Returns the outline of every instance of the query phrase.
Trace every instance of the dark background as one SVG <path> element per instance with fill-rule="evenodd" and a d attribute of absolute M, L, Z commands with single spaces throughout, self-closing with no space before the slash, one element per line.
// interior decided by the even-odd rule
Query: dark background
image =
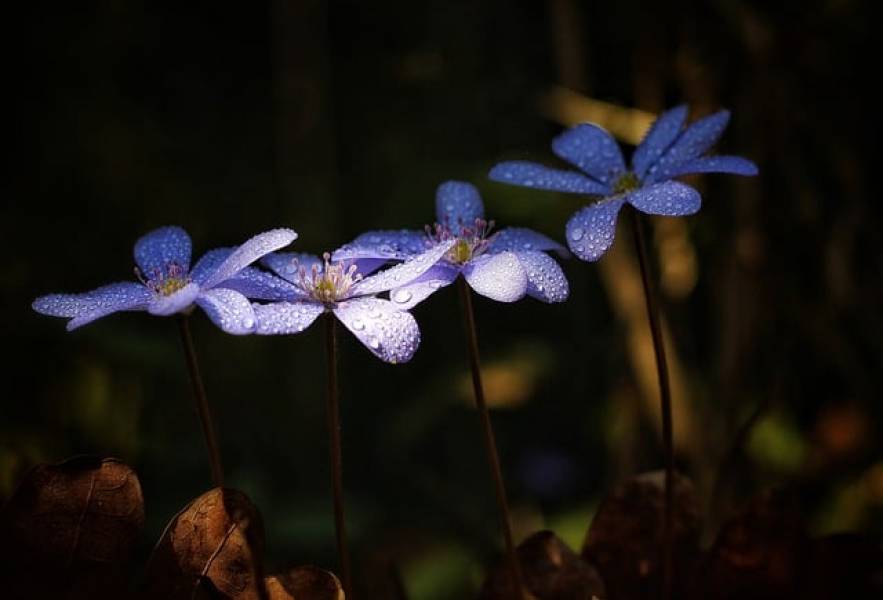
<path fill-rule="evenodd" d="M 654 245 L 675 365 L 679 462 L 699 487 L 711 535 L 723 515 L 766 485 L 789 485 L 798 490 L 814 533 L 851 529 L 883 534 L 883 465 L 880 422 L 883 336 L 879 200 L 870 196 L 878 150 L 872 69 L 863 63 L 872 25 L 871 3 L 852 0 L 764 2 L 598 2 L 554 1 L 152 3 L 151 1 L 35 4 L 7 18 L 7 146 L 14 154 L 0 226 L 5 262 L 0 272 L 5 390 L 0 410 L 0 501 L 30 465 L 84 452 L 119 456 L 141 475 L 149 516 L 141 559 L 174 513 L 210 483 L 174 321 L 141 314 L 114 315 L 69 335 L 60 320 L 39 316 L 28 308 L 35 296 L 54 291 L 83 291 L 131 276 L 134 239 L 158 225 L 181 224 L 194 238 L 194 256 L 280 225 L 298 230 L 297 251 L 331 250 L 366 229 L 420 227 L 433 219 L 434 188 L 447 178 L 475 182 L 497 224 L 527 226 L 561 239 L 566 218 L 585 200 L 489 183 L 485 173 L 498 159 L 523 158 L 556 164 L 547 144 L 567 120 L 548 92 L 561 84 L 593 99 L 653 113 L 685 101 L 695 117 L 728 106 L 734 117 L 718 149 L 754 158 L 762 173 L 756 180 L 714 175 L 690 181 L 702 190 L 705 206 L 694 218 L 654 220 Z M 486 378 L 520 537 L 547 526 L 577 548 L 604 490 L 623 477 L 662 465 L 656 426 L 656 388 L 630 237 L 621 231 L 613 251 L 597 265 L 568 261 L 572 298 L 564 305 L 476 303 Z M 364 589 L 383 590 L 389 562 L 397 565 L 414 600 L 466 597 L 499 551 L 493 497 L 471 399 L 456 293 L 449 288 L 416 310 L 424 341 L 412 363 L 392 367 L 378 362 L 349 335 L 341 342 L 345 477 L 357 575 Z M 264 513 L 271 569 L 304 562 L 335 568 L 324 420 L 322 330 L 287 338 L 227 337 L 199 314 L 194 329 L 210 400 L 216 410 L 230 484 L 247 492 Z"/>

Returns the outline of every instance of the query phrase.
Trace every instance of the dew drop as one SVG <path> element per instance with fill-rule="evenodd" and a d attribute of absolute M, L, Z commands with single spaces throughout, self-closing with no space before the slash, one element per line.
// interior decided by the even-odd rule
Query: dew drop
<path fill-rule="evenodd" d="M 585 231 L 581 228 L 576 226 L 571 232 L 571 239 L 574 241 L 579 241 L 583 238 Z"/>
<path fill-rule="evenodd" d="M 393 299 L 395 302 L 403 304 L 408 302 L 412 297 L 412 293 L 407 290 L 402 289 L 396 291 L 393 295 Z"/>

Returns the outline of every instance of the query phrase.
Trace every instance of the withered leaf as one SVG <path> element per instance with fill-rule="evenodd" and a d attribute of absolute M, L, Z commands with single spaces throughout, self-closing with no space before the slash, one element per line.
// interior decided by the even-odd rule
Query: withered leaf
<path fill-rule="evenodd" d="M 29 472 L 3 511 L 0 526 L 0 579 L 4 584 L 1 595 L 5 598 L 32 598 L 55 597 L 70 599 L 97 599 L 126 597 L 130 569 L 128 562 L 144 524 L 144 506 L 140 483 L 133 470 L 115 458 L 74 457 L 58 465 L 40 465 Z"/>
<path fill-rule="evenodd" d="M 256 508 L 242 492 L 230 489 L 214 488 L 194 500 L 172 519 L 150 558 L 146 574 L 146 597 L 167 600 L 205 598 L 221 598 L 235 600 L 259 600 L 267 597 L 263 584 L 262 567 L 264 540 L 263 524 Z"/>
<path fill-rule="evenodd" d="M 661 597 L 664 497 L 664 472 L 656 471 L 635 476 L 617 485 L 603 501 L 591 523 L 582 551 L 583 558 L 598 566 L 610 600 L 656 599 Z M 700 511 L 694 485 L 685 477 L 675 473 L 674 484 L 674 598 L 681 598 L 699 556 L 699 540 L 701 529 Z"/>
<path fill-rule="evenodd" d="M 696 581 L 692 597 L 696 599 L 774 599 L 798 597 L 798 580 L 805 575 L 801 567 L 808 556 L 809 542 L 796 498 L 784 491 L 770 490 L 762 493 L 751 501 L 736 515 L 724 523 Z"/>
<path fill-rule="evenodd" d="M 270 600 L 344 600 L 345 596 L 340 582 L 335 575 L 327 571 L 311 566 L 300 566 L 282 574 L 273 575 L 266 578 L 266 585 Z"/>
<path fill-rule="evenodd" d="M 518 546 L 517 553 L 528 590 L 538 600 L 591 600 L 595 597 L 604 598 L 604 586 L 595 568 L 577 554 L 553 533 L 549 531 L 541 531 L 532 535 Z M 502 561 L 485 582 L 479 596 L 480 600 L 505 600 L 517 598 L 506 561 Z"/>

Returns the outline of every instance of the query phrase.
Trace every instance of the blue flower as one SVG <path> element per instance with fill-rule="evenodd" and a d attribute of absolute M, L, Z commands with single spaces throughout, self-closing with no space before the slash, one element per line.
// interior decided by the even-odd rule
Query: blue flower
<path fill-rule="evenodd" d="M 248 297 L 262 298 L 280 295 L 279 286 L 274 277 L 248 266 L 271 251 L 284 247 L 297 239 L 297 234 L 289 229 L 276 229 L 255 236 L 237 248 L 220 249 L 207 252 L 190 271 L 191 239 L 181 227 L 169 226 L 154 230 L 139 239 L 133 248 L 139 282 L 124 282 L 111 284 L 81 294 L 51 294 L 36 299 L 32 306 L 37 312 L 51 316 L 69 318 L 66 330 L 71 331 L 102 317 L 120 311 L 146 311 L 159 317 L 188 312 L 195 305 L 201 307 L 216 325 L 230 334 L 248 334 L 254 331 L 256 319 Z"/>
<path fill-rule="evenodd" d="M 426 249 L 448 244 L 449 250 L 441 254 L 438 262 L 415 280 L 390 290 L 390 299 L 401 308 L 411 308 L 436 291 L 452 283 L 461 275 L 476 293 L 498 301 L 514 302 L 526 294 L 546 302 L 562 302 L 569 294 L 568 283 L 558 263 L 548 255 L 547 251 L 567 252 L 560 244 L 541 234 L 524 228 L 510 228 L 493 233 L 493 222 L 485 221 L 483 204 L 476 187 L 465 182 L 449 181 L 439 185 L 436 197 L 436 213 L 438 222 L 424 231 L 374 231 L 363 234 L 334 253 L 335 260 L 356 260 L 365 270 L 386 262 L 406 259 Z"/>
<path fill-rule="evenodd" d="M 412 315 L 388 300 L 375 297 L 380 293 L 408 283 L 420 277 L 438 261 L 455 243 L 451 240 L 416 254 L 403 263 L 367 277 L 359 272 L 359 265 L 352 261 L 333 261 L 327 252 L 322 258 L 308 254 L 276 253 L 264 257 L 262 263 L 283 279 L 288 288 L 281 301 L 268 304 L 253 303 L 253 309 L 257 319 L 256 333 L 266 335 L 295 334 L 305 330 L 323 313 L 330 312 L 337 318 L 376 356 L 387 362 L 395 364 L 410 361 L 420 344 L 420 330 Z"/>
<path fill-rule="evenodd" d="M 657 119 L 633 154 L 631 168 L 627 168 L 619 147 L 606 131 L 593 124 L 580 124 L 553 139 L 552 149 L 557 156 L 579 168 L 581 172 L 560 170 L 525 161 L 504 162 L 493 167 L 488 176 L 493 180 L 527 187 L 604 197 L 599 201 L 576 212 L 566 224 L 566 237 L 569 248 L 582 260 L 597 261 L 613 243 L 617 215 L 624 204 L 628 203 L 641 212 L 654 215 L 681 216 L 698 212 L 702 199 L 696 189 L 672 179 L 685 174 L 717 172 L 751 176 L 758 173 L 755 163 L 738 156 L 710 156 L 704 155 L 723 133 L 730 116 L 729 111 L 721 111 L 699 120 L 684 128 L 687 111 L 686 106 L 679 106 L 664 113 Z"/>

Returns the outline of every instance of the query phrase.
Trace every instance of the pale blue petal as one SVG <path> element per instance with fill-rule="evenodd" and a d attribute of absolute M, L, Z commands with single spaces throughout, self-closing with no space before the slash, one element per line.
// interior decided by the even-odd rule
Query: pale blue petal
<path fill-rule="evenodd" d="M 460 267 L 444 261 L 440 261 L 412 282 L 400 287 L 390 290 L 390 299 L 395 306 L 403 310 L 409 310 L 427 298 L 435 292 L 453 283 L 460 273 Z"/>
<path fill-rule="evenodd" d="M 131 282 L 122 282 L 106 285 L 86 293 L 76 294 L 50 294 L 36 299 L 32 305 L 34 310 L 44 315 L 72 318 L 66 325 L 69 331 L 112 313 L 121 311 L 144 310 L 153 295 L 143 284 Z"/>
<path fill-rule="evenodd" d="M 582 260 L 593 262 L 598 260 L 609 249 L 613 242 L 616 230 L 616 222 L 617 216 L 625 201 L 620 197 L 604 200 L 586 207 L 576 212 L 569 220 L 566 226 L 566 240 L 571 251 Z"/>
<path fill-rule="evenodd" d="M 208 289 L 233 276 L 247 266 L 268 254 L 292 243 L 298 236 L 292 229 L 279 228 L 256 235 L 235 249 L 206 279 L 202 285 L 203 289 Z"/>
<path fill-rule="evenodd" d="M 415 280 L 444 257 L 444 256 L 456 242 L 453 238 L 439 243 L 435 246 L 403 263 L 390 268 L 368 277 L 355 284 L 351 290 L 351 297 L 370 295 L 380 293 L 406 284 Z"/>
<path fill-rule="evenodd" d="M 489 252 L 494 253 L 507 250 L 512 251 L 555 251 L 564 255 L 568 254 L 566 248 L 552 239 L 542 234 L 526 228 L 519 228 L 515 227 L 501 230 L 493 235 L 489 247 Z"/>
<path fill-rule="evenodd" d="M 727 125 L 730 115 L 729 111 L 723 110 L 695 122 L 682 132 L 671 146 L 648 170 L 644 182 L 651 183 L 667 180 L 673 177 L 672 173 L 684 163 L 700 156 L 713 146 L 722 134 Z"/>
<path fill-rule="evenodd" d="M 564 160 L 576 166 L 594 179 L 603 183 L 608 184 L 625 171 L 624 159 L 617 143 L 608 132 L 594 124 L 584 123 L 572 127 L 555 138 L 552 143 L 552 149 L 555 154 Z"/>
<path fill-rule="evenodd" d="M 581 173 L 550 168 L 534 163 L 523 161 L 510 161 L 501 163 L 493 167 L 489 173 L 489 178 L 495 181 L 537 189 L 592 195 L 605 195 L 611 192 L 610 186 L 596 181 Z"/>
<path fill-rule="evenodd" d="M 196 263 L 190 273 L 191 280 L 202 286 L 211 274 L 212 275 L 220 266 L 234 251 L 235 247 L 225 247 L 211 250 L 205 253 Z"/>
<path fill-rule="evenodd" d="M 202 291 L 196 300 L 196 302 L 214 323 L 225 332 L 236 335 L 253 334 L 256 326 L 256 317 L 251 303 L 245 296 L 233 290 L 221 288 L 216 288 Z"/>
<path fill-rule="evenodd" d="M 137 240 L 134 249 L 134 257 L 136 263 L 146 277 L 150 278 L 155 271 L 164 272 L 170 263 L 174 263 L 186 270 L 190 267 L 191 251 L 191 241 L 189 236 L 181 227 L 173 226 L 168 226 L 153 230 Z"/>
<path fill-rule="evenodd" d="M 304 267 L 307 273 L 311 273 L 313 266 L 317 267 L 320 273 L 324 268 L 324 263 L 322 259 L 315 255 L 305 253 L 283 252 L 273 252 L 265 256 L 261 259 L 261 263 L 284 279 L 295 284 L 300 283 L 299 274 L 300 267 Z"/>
<path fill-rule="evenodd" d="M 754 176 L 758 174 L 758 169 L 755 163 L 742 157 L 736 156 L 719 155 L 698 158 L 685 162 L 671 172 L 672 177 L 689 174 L 698 173 L 725 173 L 746 176 Z"/>
<path fill-rule="evenodd" d="M 369 259 L 404 260 L 422 252 L 427 248 L 429 241 L 424 231 L 401 229 L 403 230 L 386 230 L 370 231 L 362 234 L 332 253 L 332 261 L 337 262 L 344 260 Z"/>
<path fill-rule="evenodd" d="M 410 313 L 400 310 L 389 301 L 377 298 L 369 297 L 349 300 L 338 304 L 333 312 L 340 320 L 373 354 L 386 362 L 394 364 L 410 361 L 420 344 L 420 332 L 416 321 Z"/>
<path fill-rule="evenodd" d="M 682 216 L 696 213 L 701 208 L 701 195 L 693 188 L 677 181 L 668 181 L 641 188 L 627 195 L 626 201 L 642 212 L 653 215 L 672 216 Z"/>
<path fill-rule="evenodd" d="M 255 333 L 262 335 L 283 335 L 300 333 L 310 326 L 326 310 L 322 304 L 314 301 L 300 301 L 296 302 L 278 302 L 270 304 L 252 304 L 257 323 Z"/>
<path fill-rule="evenodd" d="M 437 187 L 436 198 L 436 217 L 438 222 L 452 227 L 458 226 L 473 227 L 476 220 L 484 217 L 484 206 L 478 191 L 476 187 L 469 183 L 456 181 L 446 181 Z M 459 230 L 455 229 L 455 233 Z"/>
<path fill-rule="evenodd" d="M 148 312 L 157 316 L 169 316 L 184 311 L 190 307 L 195 301 L 200 292 L 200 286 L 195 283 L 191 283 L 174 293 L 168 296 L 154 294 L 147 307 Z"/>
<path fill-rule="evenodd" d="M 222 282 L 215 287 L 235 290 L 250 299 L 257 300 L 278 301 L 299 299 L 305 296 L 304 292 L 298 287 L 275 275 L 264 272 L 254 267 L 247 267 L 233 277 Z"/>
<path fill-rule="evenodd" d="M 513 302 L 522 298 L 526 293 L 528 284 L 526 272 L 513 252 L 503 252 L 490 255 L 486 254 L 478 256 L 465 265 L 463 269 L 463 275 L 471 287 L 479 294 L 501 302 Z"/>
<path fill-rule="evenodd" d="M 632 167 L 639 178 L 643 178 L 648 168 L 666 151 L 679 135 L 686 119 L 688 111 L 686 105 L 680 105 L 661 114 L 651 126 L 641 143 L 636 149 L 632 157 Z"/>
<path fill-rule="evenodd" d="M 534 251 L 521 251 L 515 253 L 526 273 L 528 282 L 527 294 L 542 301 L 550 303 L 564 302 L 569 296 L 569 284 L 559 264 L 550 256 L 544 252 Z"/>
<path fill-rule="evenodd" d="M 384 259 L 367 259 L 346 260 L 342 261 L 345 265 L 354 264 L 357 268 L 357 273 L 361 274 L 363 277 L 373 273 L 391 261 Z"/>

